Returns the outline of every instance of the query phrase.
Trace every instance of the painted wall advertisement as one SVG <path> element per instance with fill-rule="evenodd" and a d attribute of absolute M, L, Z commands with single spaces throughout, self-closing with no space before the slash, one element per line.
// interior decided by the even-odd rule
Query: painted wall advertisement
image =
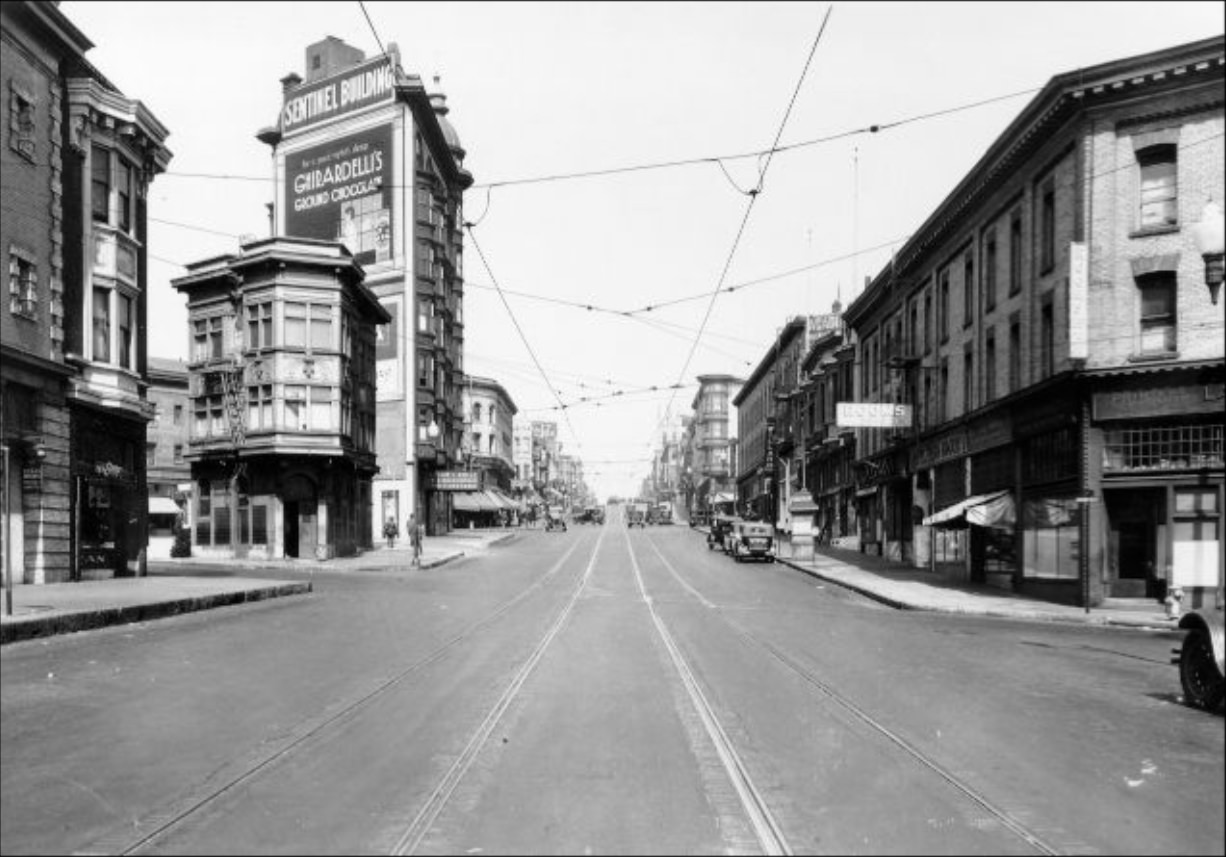
<path fill-rule="evenodd" d="M 376 325 L 375 359 L 376 363 L 376 401 L 382 401 L 402 398 L 400 362 L 400 339 L 402 327 L 401 310 L 402 304 L 398 299 L 382 301 L 384 307 L 392 317 L 389 323 Z"/>
<path fill-rule="evenodd" d="M 393 132 L 391 124 L 341 137 L 321 145 L 288 154 L 286 160 L 285 212 L 287 235 L 344 243 L 360 264 L 368 265 L 391 260 L 393 251 L 392 238 Z"/>

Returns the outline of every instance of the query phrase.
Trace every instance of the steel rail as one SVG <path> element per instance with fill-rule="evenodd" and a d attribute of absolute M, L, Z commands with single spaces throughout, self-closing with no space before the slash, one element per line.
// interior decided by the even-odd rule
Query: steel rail
<path fill-rule="evenodd" d="M 312 738 L 354 715 L 408 677 L 439 660 L 451 650 L 500 618 L 555 576 L 579 546 L 576 541 L 543 575 L 482 618 L 468 625 L 432 651 L 333 712 L 308 721 L 293 730 L 282 740 L 273 744 L 219 785 L 197 790 L 163 808 L 150 813 L 130 826 L 125 825 L 114 833 L 106 835 L 85 848 L 75 851 L 74 855 L 135 854 L 173 831 L 202 809 L 288 756 Z M 133 836 L 132 829 L 152 827 L 147 833 Z"/>
<path fill-rule="evenodd" d="M 780 826 L 772 814 L 766 801 L 754 784 L 747 768 L 741 759 L 662 619 L 656 611 L 652 597 L 647 592 L 627 528 L 624 533 L 639 590 L 659 634 L 735 790 L 764 853 L 771 855 L 792 855 L 791 850 Z"/>
<path fill-rule="evenodd" d="M 648 539 L 650 545 L 669 572 L 685 589 L 744 640 L 764 650 L 787 668 L 864 724 L 902 750 L 913 760 L 936 775 L 999 822 L 1002 826 L 1023 840 L 1041 854 L 1055 855 L 1063 853 L 1014 818 L 1008 811 L 997 806 L 983 794 L 865 711 L 850 699 L 819 678 L 810 670 L 773 644 L 759 637 L 725 615 L 724 611 L 704 596 L 680 575 L 652 540 Z"/>
<path fill-rule="evenodd" d="M 391 851 L 394 856 L 414 853 L 488 740 L 493 731 L 547 650 L 569 618 L 590 577 L 605 534 L 603 527 L 585 570 L 568 601 L 528 658 L 521 667 L 473 735 Z"/>

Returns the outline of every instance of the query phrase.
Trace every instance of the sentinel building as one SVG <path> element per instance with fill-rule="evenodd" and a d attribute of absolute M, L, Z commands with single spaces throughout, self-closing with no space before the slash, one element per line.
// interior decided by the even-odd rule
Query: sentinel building
<path fill-rule="evenodd" d="M 420 78 L 402 71 L 396 46 L 374 58 L 332 36 L 306 48 L 306 77 L 292 73 L 281 79 L 284 101 L 277 125 L 258 132 L 258 138 L 271 147 L 277 192 L 272 214 L 275 234 L 344 244 L 364 273 L 364 281 L 391 319 L 378 327 L 376 346 L 376 469 L 367 521 L 371 534 L 389 517 L 402 523 L 415 512 L 432 535 L 449 529 L 453 504 L 444 473 L 458 464 L 464 429 L 461 398 L 463 329 L 462 194 L 474 179 L 463 167 L 464 150 L 448 120 L 444 95 L 428 94 Z"/>

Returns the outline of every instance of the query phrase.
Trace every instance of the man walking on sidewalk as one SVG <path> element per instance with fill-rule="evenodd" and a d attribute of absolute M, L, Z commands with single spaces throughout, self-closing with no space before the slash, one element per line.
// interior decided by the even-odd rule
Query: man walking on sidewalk
<path fill-rule="evenodd" d="M 418 523 L 415 513 L 412 513 L 408 522 L 407 529 L 412 549 L 412 555 L 411 566 L 420 566 L 423 533 L 424 527 Z"/>

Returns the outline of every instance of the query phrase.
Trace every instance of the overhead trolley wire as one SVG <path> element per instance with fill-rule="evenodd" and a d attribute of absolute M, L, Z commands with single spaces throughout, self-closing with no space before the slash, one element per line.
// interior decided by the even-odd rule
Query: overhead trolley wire
<path fill-rule="evenodd" d="M 711 292 L 701 324 L 677 379 L 679 383 L 685 376 L 708 322 L 716 300 L 722 288 L 756 202 L 765 184 L 765 180 L 773 160 L 774 150 L 778 145 L 827 24 L 832 8 L 832 4 L 827 9 L 777 131 L 768 156 L 760 171 L 756 188 L 748 192 L 749 200 L 716 286 Z M 667 423 L 676 394 L 675 389 L 661 418 L 652 430 L 653 437 L 663 424 Z"/>

